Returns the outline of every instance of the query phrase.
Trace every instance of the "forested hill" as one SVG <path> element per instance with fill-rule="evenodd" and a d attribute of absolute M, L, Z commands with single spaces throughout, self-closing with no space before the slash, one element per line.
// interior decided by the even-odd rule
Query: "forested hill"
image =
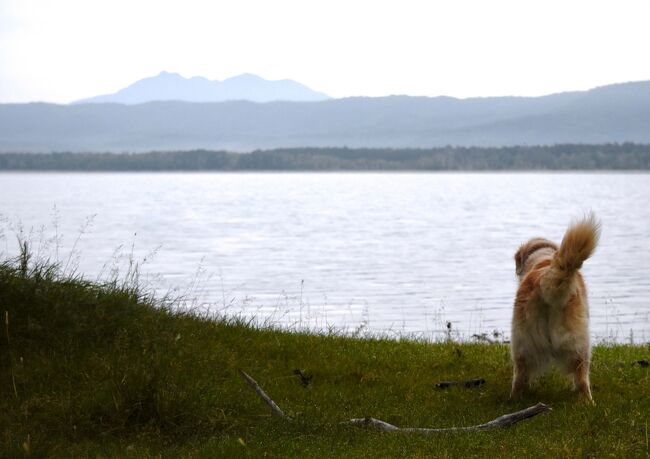
<path fill-rule="evenodd" d="M 332 171 L 340 170 L 361 171 L 397 171 L 418 170 L 427 171 L 450 170 L 484 171 L 491 170 L 650 170 L 650 144 L 626 144 L 531 146 L 492 148 L 476 148 L 448 147 L 429 149 L 368 149 L 322 148 L 282 149 L 241 153 L 202 150 L 121 154 L 109 153 L 58 153 L 36 154 L 14 153 L 0 154 L 0 170 L 73 171 Z"/>
<path fill-rule="evenodd" d="M 158 102 L 130 105 L 112 103 L 63 105 L 45 104 L 0 104 L 0 152 L 104 151 L 115 152 L 143 152 L 155 150 L 179 150 L 204 149 L 246 152 L 258 149 L 313 147 L 386 148 L 426 148 L 446 146 L 483 146 L 546 145 L 576 143 L 650 143 L 650 81 L 612 85 L 581 92 L 571 92 L 539 97 L 495 97 L 460 99 L 445 97 L 359 97 L 309 102 L 279 102 L 257 103 L 246 101 L 233 101 L 216 103 Z"/>

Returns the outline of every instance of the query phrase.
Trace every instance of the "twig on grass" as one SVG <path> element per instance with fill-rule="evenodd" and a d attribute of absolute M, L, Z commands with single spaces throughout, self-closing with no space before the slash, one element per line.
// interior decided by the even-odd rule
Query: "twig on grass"
<path fill-rule="evenodd" d="M 256 381 L 245 372 L 243 370 L 239 370 L 241 375 L 247 383 L 267 405 L 271 408 L 272 412 L 282 418 L 290 421 L 292 418 L 286 415 L 279 407 L 266 393 L 259 385 Z"/>
<path fill-rule="evenodd" d="M 376 427 L 384 431 L 389 432 L 422 433 L 447 433 L 470 432 L 494 429 L 507 427 L 513 424 L 551 410 L 551 408 L 541 402 L 528 408 L 512 413 L 506 414 L 486 423 L 467 427 L 433 428 L 401 428 L 381 420 L 370 417 L 360 418 L 342 422 L 342 424 L 346 424 L 368 426 Z M 246 382 L 271 409 L 278 416 L 286 420 L 291 421 L 291 417 L 287 416 L 259 385 L 255 380 L 242 370 L 239 371 Z"/>
<path fill-rule="evenodd" d="M 401 428 L 381 420 L 370 417 L 356 419 L 352 419 L 346 423 L 354 425 L 370 426 L 375 427 L 387 432 L 422 433 L 428 434 L 431 433 L 448 433 L 471 432 L 507 427 L 513 424 L 551 410 L 551 408 L 541 402 L 528 408 L 512 413 L 506 414 L 486 423 L 473 426 L 465 427 L 433 428 Z"/>

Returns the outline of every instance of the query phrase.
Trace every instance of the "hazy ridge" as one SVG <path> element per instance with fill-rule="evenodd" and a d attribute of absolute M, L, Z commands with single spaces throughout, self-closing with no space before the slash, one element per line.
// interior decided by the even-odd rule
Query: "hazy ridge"
<path fill-rule="evenodd" d="M 308 102 L 267 102 L 233 101 L 220 103 L 156 102 L 134 105 L 108 103 L 96 104 L 57 105 L 41 103 L 0 105 L 0 152 L 99 151 L 105 152 L 206 149 L 241 151 L 263 149 L 301 147 L 399 148 L 429 148 L 449 145 L 494 147 L 520 145 L 549 145 L 565 143 L 650 143 L 650 81 L 606 86 L 583 92 L 571 92 L 539 97 L 496 97 L 463 99 L 396 96 L 372 98 L 350 98 Z"/>
<path fill-rule="evenodd" d="M 304 85 L 295 81 L 287 79 L 279 80 L 268 80 L 252 74 L 243 74 L 220 81 L 197 76 L 189 78 L 185 78 L 178 74 L 163 71 L 159 75 L 142 79 L 112 94 L 103 95 L 80 100 L 74 103 L 110 103 L 137 104 L 158 101 L 215 102 L 221 102 L 233 100 L 246 100 L 256 102 L 285 101 L 316 101 L 330 99 L 326 94 L 312 90 Z"/>

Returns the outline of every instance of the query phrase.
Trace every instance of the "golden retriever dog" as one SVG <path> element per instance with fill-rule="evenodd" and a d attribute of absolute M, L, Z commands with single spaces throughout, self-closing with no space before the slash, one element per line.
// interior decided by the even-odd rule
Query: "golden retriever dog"
<path fill-rule="evenodd" d="M 519 396 L 531 379 L 543 373 L 550 363 L 555 363 L 562 372 L 572 377 L 575 387 L 587 400 L 592 401 L 589 378 L 590 352 L 587 293 L 583 278 L 579 271 L 583 263 L 595 250 L 600 235 L 600 224 L 592 213 L 569 226 L 560 245 L 541 238 L 534 238 L 522 245 L 515 254 L 516 272 L 519 279 L 519 284 L 515 300 L 512 323 L 511 352 L 514 373 L 512 384 L 511 397 Z"/>

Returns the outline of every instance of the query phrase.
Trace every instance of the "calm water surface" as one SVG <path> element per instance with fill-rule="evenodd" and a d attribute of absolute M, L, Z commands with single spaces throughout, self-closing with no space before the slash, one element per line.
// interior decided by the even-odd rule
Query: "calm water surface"
<path fill-rule="evenodd" d="M 117 268 L 124 274 L 130 257 L 141 264 L 143 279 L 161 295 L 169 291 L 222 312 L 254 317 L 262 322 L 297 328 L 357 330 L 434 338 L 443 336 L 450 321 L 453 333 L 466 335 L 499 331 L 508 336 L 512 301 L 516 286 L 513 255 L 519 244 L 531 237 L 542 236 L 559 242 L 571 218 L 593 209 L 603 223 L 603 235 L 596 254 L 582 268 L 590 290 L 592 336 L 601 339 L 642 342 L 650 341 L 650 174 L 464 173 L 399 174 L 353 173 L 186 174 L 148 173 L 4 173 L 0 175 L 0 252 L 16 254 L 16 232 L 30 233 L 34 247 L 92 279 L 110 277 Z"/>

